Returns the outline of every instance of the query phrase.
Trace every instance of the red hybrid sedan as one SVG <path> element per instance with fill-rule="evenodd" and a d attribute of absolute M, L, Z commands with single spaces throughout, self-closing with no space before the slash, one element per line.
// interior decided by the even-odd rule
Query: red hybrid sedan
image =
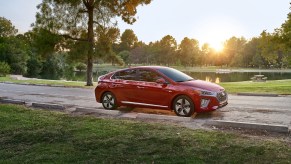
<path fill-rule="evenodd" d="M 95 90 L 96 101 L 102 104 L 105 109 L 114 109 L 120 106 L 126 106 L 147 108 L 172 109 L 178 116 L 190 117 L 194 112 L 201 112 L 212 111 L 227 105 L 228 103 L 228 97 L 224 88 L 216 84 L 200 80 L 197 80 L 175 69 L 167 67 L 157 66 L 142 66 L 140 67 L 128 68 L 109 73 L 98 78 L 98 84 Z"/>

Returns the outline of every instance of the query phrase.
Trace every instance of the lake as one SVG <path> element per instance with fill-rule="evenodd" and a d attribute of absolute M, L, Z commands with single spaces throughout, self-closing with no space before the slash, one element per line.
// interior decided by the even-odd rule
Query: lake
<path fill-rule="evenodd" d="M 266 80 L 274 80 L 291 79 L 291 72 L 228 72 L 224 73 L 210 72 L 184 72 L 189 75 L 195 79 L 198 79 L 217 83 L 224 82 L 231 82 L 246 81 L 250 81 L 250 78 L 254 76 L 255 75 L 261 74 L 267 77 L 268 79 Z M 71 76 L 66 78 L 69 80 L 80 81 L 85 81 L 86 77 L 86 73 L 84 72 L 73 72 L 75 73 Z M 104 72 L 98 73 L 94 73 L 94 81 L 97 81 L 97 77 L 99 76 L 108 73 L 103 71 Z"/>
<path fill-rule="evenodd" d="M 291 72 L 248 72 L 237 72 L 225 73 L 207 72 L 184 72 L 186 73 L 192 77 L 196 79 L 200 79 L 203 80 L 217 83 L 224 82 L 231 82 L 246 81 L 250 81 L 253 76 L 256 75 L 260 74 L 265 76 L 266 78 L 267 76 L 267 80 L 274 80 L 291 79 Z"/>

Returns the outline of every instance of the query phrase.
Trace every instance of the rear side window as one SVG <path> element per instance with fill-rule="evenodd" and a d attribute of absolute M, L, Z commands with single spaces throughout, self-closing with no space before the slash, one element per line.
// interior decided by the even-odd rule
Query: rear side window
<path fill-rule="evenodd" d="M 137 78 L 137 71 L 134 69 L 127 69 L 129 70 L 125 70 L 117 72 L 112 76 L 112 79 L 116 79 L 131 80 L 136 80 Z"/>

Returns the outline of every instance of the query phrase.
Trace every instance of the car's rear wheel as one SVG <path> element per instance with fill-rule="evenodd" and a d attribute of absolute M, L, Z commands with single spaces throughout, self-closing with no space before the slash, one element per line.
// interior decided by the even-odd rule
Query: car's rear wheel
<path fill-rule="evenodd" d="M 114 93 L 109 92 L 105 92 L 102 97 L 102 104 L 105 109 L 112 110 L 117 108 L 116 97 L 112 94 Z"/>
<path fill-rule="evenodd" d="M 188 97 L 183 95 L 176 97 L 173 102 L 172 108 L 176 114 L 176 115 L 186 117 L 190 117 L 194 112 L 194 104 L 192 100 Z"/>

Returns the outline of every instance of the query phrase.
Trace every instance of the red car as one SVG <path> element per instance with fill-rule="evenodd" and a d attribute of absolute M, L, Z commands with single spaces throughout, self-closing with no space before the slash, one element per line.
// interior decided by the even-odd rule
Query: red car
<path fill-rule="evenodd" d="M 227 105 L 228 97 L 224 88 L 216 84 L 200 80 L 196 80 L 189 76 L 175 69 L 167 67 L 157 66 L 142 66 L 140 67 L 128 68 L 109 73 L 98 78 L 98 84 L 95 90 L 96 101 L 102 104 L 105 109 L 115 109 L 120 106 L 126 106 L 147 108 L 172 109 L 178 116 L 190 117 L 194 112 L 201 112 L 212 111 Z"/>

